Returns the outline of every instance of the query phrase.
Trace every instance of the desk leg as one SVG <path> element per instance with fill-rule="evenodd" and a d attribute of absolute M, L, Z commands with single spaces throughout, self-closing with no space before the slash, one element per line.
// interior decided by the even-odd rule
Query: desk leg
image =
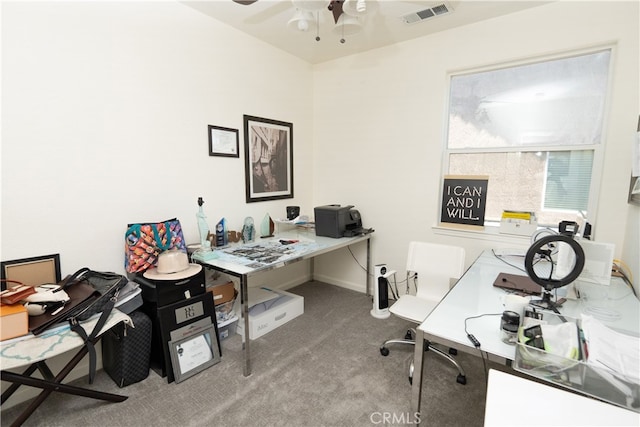
<path fill-rule="evenodd" d="M 367 255 L 366 268 L 366 296 L 370 296 L 372 295 L 370 291 L 371 287 L 371 264 L 370 245 L 371 239 L 369 238 L 366 242 L 366 251 Z"/>
<path fill-rule="evenodd" d="M 420 412 L 421 399 L 423 375 L 424 353 L 424 332 L 417 328 L 416 329 L 414 360 L 414 367 L 412 383 L 412 391 L 411 408 L 414 414 L 420 419 L 422 419 Z"/>
<path fill-rule="evenodd" d="M 241 309 L 244 322 L 243 352 L 244 356 L 243 375 L 246 377 L 251 374 L 250 349 L 250 340 L 248 296 L 248 279 L 247 275 L 240 275 L 241 301 Z"/>

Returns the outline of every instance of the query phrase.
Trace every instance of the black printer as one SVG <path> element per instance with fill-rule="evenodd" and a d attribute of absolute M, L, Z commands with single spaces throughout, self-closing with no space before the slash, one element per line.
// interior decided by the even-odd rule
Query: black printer
<path fill-rule="evenodd" d="M 315 225 L 316 235 L 336 238 L 340 238 L 346 236 L 352 236 L 369 233 L 373 231 L 372 229 L 363 229 L 361 216 L 358 210 L 352 209 L 354 205 L 342 206 L 337 204 L 314 207 Z"/>

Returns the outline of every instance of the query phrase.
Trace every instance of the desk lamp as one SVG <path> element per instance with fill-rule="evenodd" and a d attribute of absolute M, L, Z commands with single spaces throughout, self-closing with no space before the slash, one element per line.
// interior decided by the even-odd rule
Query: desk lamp
<path fill-rule="evenodd" d="M 560 223 L 560 233 L 544 237 L 534 242 L 528 250 L 525 256 L 525 269 L 530 278 L 544 289 L 542 300 L 534 301 L 530 303 L 558 312 L 557 305 L 551 298 L 551 292 L 555 289 L 565 286 L 576 280 L 584 268 L 585 260 L 585 255 L 581 246 L 573 237 L 577 232 L 577 224 L 564 221 Z M 558 268 L 559 256 L 563 254 L 561 262 L 569 264 Z"/>

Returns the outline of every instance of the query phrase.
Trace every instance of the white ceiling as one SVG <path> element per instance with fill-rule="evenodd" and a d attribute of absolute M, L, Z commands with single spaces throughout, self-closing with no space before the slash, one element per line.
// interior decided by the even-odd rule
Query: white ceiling
<path fill-rule="evenodd" d="M 288 28 L 286 23 L 294 16 L 295 8 L 291 0 L 258 0 L 250 5 L 242 5 L 230 0 L 202 0 L 198 1 L 183 1 L 182 3 L 313 64 L 322 62 L 412 39 L 448 29 L 473 23 L 549 3 L 549 1 L 504 0 L 492 1 L 466 0 L 459 1 L 415 0 L 365 0 L 367 5 L 367 13 L 364 19 L 364 30 L 356 34 L 344 36 L 345 43 L 340 43 L 341 35 L 333 33 L 334 22 L 332 13 L 325 8 L 319 11 L 319 34 L 314 30 L 302 32 Z M 401 17 L 444 2 L 452 12 L 411 24 L 405 24 Z M 315 41 L 316 35 L 320 35 L 320 41 Z"/>

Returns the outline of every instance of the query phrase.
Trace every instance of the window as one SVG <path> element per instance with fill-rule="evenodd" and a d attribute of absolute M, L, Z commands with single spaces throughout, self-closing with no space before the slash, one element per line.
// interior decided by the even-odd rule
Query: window
<path fill-rule="evenodd" d="M 503 210 L 535 211 L 540 225 L 556 226 L 562 220 L 574 220 L 581 216 L 593 221 L 589 214 L 595 207 L 594 184 L 592 178 L 603 143 L 604 114 L 608 88 L 611 50 L 605 49 L 590 53 L 489 70 L 452 75 L 450 81 L 449 108 L 444 167 L 448 174 L 463 175 L 489 175 L 485 220 L 499 222 Z"/>

